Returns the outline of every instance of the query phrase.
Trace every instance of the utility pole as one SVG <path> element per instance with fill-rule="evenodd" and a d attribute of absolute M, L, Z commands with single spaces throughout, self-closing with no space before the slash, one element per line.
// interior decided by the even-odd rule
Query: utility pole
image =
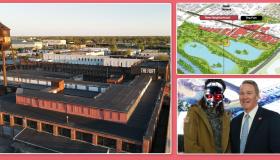
<path fill-rule="evenodd" d="M 1 46 L 2 60 L 2 66 L 3 80 L 3 85 L 5 90 L 6 90 L 7 84 L 6 68 L 6 57 L 5 52 L 2 45 Z"/>

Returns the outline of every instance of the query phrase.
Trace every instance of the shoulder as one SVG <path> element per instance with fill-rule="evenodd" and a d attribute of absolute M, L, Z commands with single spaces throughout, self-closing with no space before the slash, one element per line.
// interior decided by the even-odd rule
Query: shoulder
<path fill-rule="evenodd" d="M 280 117 L 279 113 L 275 112 L 276 111 L 269 110 L 265 108 L 263 108 L 261 107 L 260 109 L 264 116 L 269 117 L 277 117 L 275 118 L 279 117 L 278 118 Z"/>
<path fill-rule="evenodd" d="M 192 119 L 197 119 L 197 117 L 199 113 L 200 111 L 201 113 L 201 109 L 199 105 L 195 104 L 191 105 L 191 106 L 188 110 L 188 112 L 185 119 L 185 122 L 189 122 L 191 118 Z"/>
<path fill-rule="evenodd" d="M 264 118 L 269 119 L 269 121 L 273 124 L 279 124 L 280 122 L 280 114 L 276 112 L 263 108 L 261 108 L 261 110 L 263 117 L 266 117 Z"/>
<path fill-rule="evenodd" d="M 200 105 L 198 104 L 195 104 L 191 105 L 188 111 L 188 113 L 197 114 L 201 114 L 201 112 L 204 112 Z"/>
<path fill-rule="evenodd" d="M 189 111 L 194 111 L 192 112 L 199 111 L 201 109 L 199 105 L 197 104 L 192 104 L 189 109 Z"/>
<path fill-rule="evenodd" d="M 232 115 L 231 112 L 227 111 L 224 111 L 224 116 L 228 119 L 230 119 Z"/>
<path fill-rule="evenodd" d="M 243 118 L 243 114 L 245 113 L 242 113 L 237 116 L 233 118 L 231 122 L 233 123 L 237 123 L 238 121 L 239 120 Z"/>

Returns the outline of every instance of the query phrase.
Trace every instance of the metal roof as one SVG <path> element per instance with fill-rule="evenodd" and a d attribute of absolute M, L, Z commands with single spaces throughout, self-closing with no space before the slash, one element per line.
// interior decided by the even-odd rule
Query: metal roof
<path fill-rule="evenodd" d="M 5 30 L 10 30 L 10 28 L 9 28 L 0 22 L 0 30 L 4 29 Z"/>
<path fill-rule="evenodd" d="M 57 72 L 39 71 L 22 70 L 18 70 L 19 76 L 16 71 L 12 70 L 7 73 L 8 78 L 9 77 L 14 77 L 27 78 L 40 80 L 51 81 L 59 80 L 64 79 L 64 83 L 67 84 L 78 84 L 90 86 L 95 86 L 102 87 L 106 88 L 110 86 L 110 84 L 103 83 L 97 82 L 82 81 L 78 81 L 70 79 L 71 78 L 76 75 L 63 72 Z"/>
<path fill-rule="evenodd" d="M 108 152 L 108 148 L 103 147 L 99 146 L 95 146 L 91 144 L 77 141 L 74 141 L 68 138 L 59 136 L 54 136 L 51 134 L 43 132 L 38 132 L 32 129 L 24 128 L 15 139 L 17 141 L 31 145 L 35 145 L 40 148 L 40 147 L 54 152 L 63 153 L 106 153 Z"/>
<path fill-rule="evenodd" d="M 85 106 L 102 109 L 111 110 L 119 112 L 128 112 L 129 110 L 133 105 L 138 97 L 140 96 L 141 92 L 147 84 L 151 79 L 151 77 L 147 76 L 138 76 L 128 85 L 113 85 L 107 89 L 104 93 L 100 93 L 99 95 L 94 98 L 76 97 L 71 97 L 70 99 L 68 95 L 58 94 L 56 94 L 28 89 L 23 89 L 23 93 L 18 93 L 18 95 L 20 95 L 32 98 L 37 98 L 47 100 L 58 101 L 64 103 L 68 103 Z"/>
<path fill-rule="evenodd" d="M 90 91 L 84 90 L 71 89 L 65 88 L 62 93 L 58 93 L 60 94 L 72 96 L 75 96 L 88 98 L 92 98 L 99 94 L 99 92 Z M 25 83 L 21 83 L 20 85 L 23 89 L 40 90 L 47 88 L 49 88 L 49 86 L 43 85 L 31 84 Z"/>
<path fill-rule="evenodd" d="M 89 131 L 112 135 L 141 143 L 148 127 L 148 124 L 151 118 L 161 87 L 161 81 L 152 81 L 150 85 L 147 89 L 135 110 L 126 124 L 119 123 L 102 120 L 94 119 L 57 112 L 53 111 L 45 110 L 38 108 L 31 107 L 20 105 L 15 104 L 15 94 L 12 94 L 0 97 L 0 105 L 1 103 L 0 111 L 6 112 L 15 115 L 20 115 L 29 118 L 31 118 L 49 122 L 59 124 Z M 69 123 L 66 122 L 66 116 L 69 116 Z"/>
<path fill-rule="evenodd" d="M 156 67 L 160 67 L 163 68 L 161 67 L 165 68 L 168 64 L 168 61 L 145 61 L 140 64 L 139 65 L 139 66 L 144 67 L 154 67 L 152 68 Z"/>

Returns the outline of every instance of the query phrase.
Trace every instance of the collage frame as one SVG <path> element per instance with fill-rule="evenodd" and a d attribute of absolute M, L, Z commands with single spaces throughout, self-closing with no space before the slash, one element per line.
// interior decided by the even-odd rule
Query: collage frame
<path fill-rule="evenodd" d="M 178 91 L 177 84 L 177 79 L 193 79 L 197 78 L 206 79 L 213 79 L 217 77 L 217 75 L 181 75 L 177 74 L 177 63 L 176 59 L 177 55 L 177 16 L 176 12 L 177 8 L 177 3 L 221 3 L 216 0 L 189 0 L 191 1 L 183 0 L 134 0 L 83 0 L 79 1 L 75 0 L 11 0 L 0 0 L 0 6 L 2 2 L 3 3 L 167 3 L 171 5 L 171 52 L 170 56 L 171 60 L 170 66 L 171 70 L 171 88 L 170 92 L 171 98 L 171 123 L 171 153 L 161 154 L 56 154 L 52 155 L 46 154 L 0 154 L 0 158 L 8 160 L 28 159 L 29 160 L 56 160 L 67 159 L 71 160 L 78 159 L 88 160 L 97 159 L 108 160 L 106 159 L 119 160 L 119 159 L 126 160 L 134 159 L 137 160 L 152 159 L 156 160 L 169 159 L 176 159 L 205 160 L 211 160 L 218 159 L 222 160 L 247 159 L 261 160 L 266 159 L 277 160 L 280 158 L 280 154 L 248 154 L 244 155 L 236 154 L 224 154 L 226 155 L 218 154 L 182 154 L 178 153 L 177 123 L 178 102 L 177 91 Z M 261 78 L 280 78 L 280 75 L 245 75 L 239 74 L 233 75 L 229 74 L 227 75 L 219 75 L 219 78 L 244 78 L 248 79 Z M 222 3 L 255 3 L 254 1 L 250 0 L 241 1 L 239 0 L 226 0 Z M 276 0 L 266 1 L 261 3 L 280 3 L 280 2 Z"/>
<path fill-rule="evenodd" d="M 179 98 L 179 93 L 178 84 L 179 80 L 188 80 L 205 79 L 203 80 L 210 79 L 253 79 L 251 80 L 263 78 L 264 79 L 268 78 L 272 80 L 273 79 L 279 79 L 280 75 L 274 74 L 275 75 L 255 74 L 249 74 L 251 75 L 245 74 L 194 74 L 196 73 L 188 74 L 178 74 L 178 61 L 177 56 L 178 58 L 178 53 L 177 48 L 178 50 L 177 36 L 178 32 L 177 31 L 178 24 L 176 22 L 176 50 L 175 55 L 176 53 L 175 70 L 173 67 L 173 70 L 176 74 L 176 100 L 177 118 L 178 118 L 179 112 L 178 102 Z M 237 159 L 242 158 L 242 157 L 250 159 L 254 157 L 255 160 L 259 157 L 255 156 L 256 154 L 237 154 L 227 153 L 223 154 L 219 153 L 220 154 L 210 153 L 187 153 L 179 152 L 179 147 L 178 145 L 179 141 L 178 137 L 177 138 L 177 150 L 179 155 L 189 156 L 190 155 L 191 155 L 193 159 L 194 157 L 199 155 L 202 156 L 216 156 L 220 155 L 219 158 L 226 157 L 230 159 Z M 179 1 L 176 6 L 179 4 L 189 4 L 187 3 L 194 4 L 234 4 L 238 3 L 239 4 L 247 3 L 251 3 L 246 1 L 244 2 L 237 2 L 231 1 L 232 2 L 227 1 L 223 2 L 212 1 L 214 2 L 198 1 L 185 2 Z M 279 154 L 257 154 L 259 155 L 264 157 L 270 155 L 270 158 L 279 156 Z M 256 2 L 259 3 L 278 3 L 276 2 Z M 178 127 L 177 129 L 177 136 L 179 136 L 178 131 Z M 177 126 L 178 126 L 178 119 L 177 120 Z M 174 60 L 173 58 L 173 62 L 174 64 Z M 177 12 L 177 7 L 176 10 Z"/>

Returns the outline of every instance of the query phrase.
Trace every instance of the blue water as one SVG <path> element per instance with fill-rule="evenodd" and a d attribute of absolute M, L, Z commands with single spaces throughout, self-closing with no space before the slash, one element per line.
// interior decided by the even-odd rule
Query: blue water
<path fill-rule="evenodd" d="M 232 54 L 237 57 L 243 60 L 254 60 L 256 59 L 261 55 L 262 51 L 263 50 L 260 50 L 250 45 L 244 43 L 238 42 L 231 40 L 230 41 L 230 46 L 226 47 L 224 47 L 224 49 Z M 239 54 L 238 54 L 234 51 L 238 50 L 242 50 L 241 51 L 243 50 L 246 49 L 248 53 L 247 55 Z"/>
<path fill-rule="evenodd" d="M 195 42 L 190 42 L 192 43 L 186 43 L 184 47 L 184 51 L 188 54 L 205 60 L 208 62 L 209 66 L 213 66 L 213 65 L 218 63 L 222 64 L 222 67 L 218 68 L 216 67 L 212 67 L 213 70 L 218 72 L 221 73 L 228 73 L 226 74 L 233 73 L 238 73 L 239 67 L 232 61 L 226 58 L 219 56 L 215 54 L 212 54 L 210 50 L 205 46 L 199 43 Z M 193 45 L 196 45 L 196 47 L 193 47 Z"/>
<path fill-rule="evenodd" d="M 181 59 L 187 63 L 188 64 L 192 66 L 196 74 L 201 74 L 201 72 L 198 68 L 198 67 L 193 64 L 187 59 L 178 53 L 177 54 L 177 60 L 178 62 L 180 58 Z M 177 68 L 181 69 L 185 74 L 189 74 L 191 73 L 187 70 L 183 68 L 185 67 L 180 66 L 177 62 Z"/>

